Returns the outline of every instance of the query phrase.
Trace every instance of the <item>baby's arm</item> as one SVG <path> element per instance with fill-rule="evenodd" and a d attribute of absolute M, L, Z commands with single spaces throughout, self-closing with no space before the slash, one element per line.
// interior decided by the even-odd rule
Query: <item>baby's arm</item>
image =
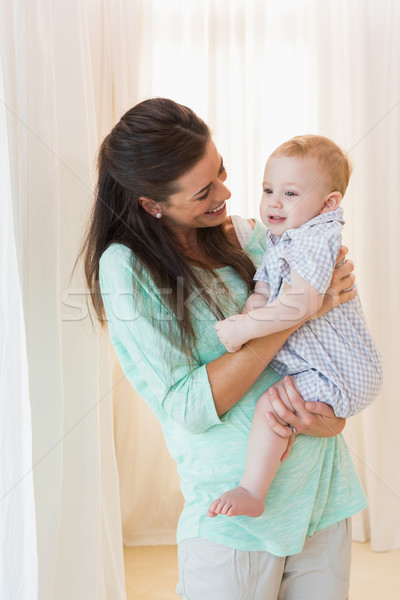
<path fill-rule="evenodd" d="M 251 311 L 256 309 L 265 307 L 268 303 L 269 298 L 270 294 L 270 287 L 268 283 L 264 281 L 257 281 L 255 285 L 254 292 L 249 296 L 243 309 L 241 314 L 246 314 Z"/>
<path fill-rule="evenodd" d="M 257 281 L 255 285 L 254 292 L 249 296 L 241 313 L 241 315 L 246 314 L 256 309 L 263 308 L 267 306 L 270 294 L 270 287 L 268 283 L 264 281 Z M 236 346 L 228 343 L 224 344 L 229 352 L 236 352 L 242 347 L 243 343 Z M 226 321 L 221 321 L 215 325 L 219 338 L 220 323 L 224 323 Z M 233 315 L 229 318 L 231 322 L 240 315 Z M 220 338 L 222 343 L 224 343 L 221 338 Z"/>
<path fill-rule="evenodd" d="M 234 315 L 222 321 L 216 323 L 215 327 L 219 338 L 229 352 L 235 352 L 246 342 L 252 339 L 266 336 L 289 328 L 305 321 L 319 310 L 322 304 L 323 296 L 292 268 L 291 273 L 291 287 L 282 293 L 281 296 L 266 306 L 249 310 L 246 314 Z"/>

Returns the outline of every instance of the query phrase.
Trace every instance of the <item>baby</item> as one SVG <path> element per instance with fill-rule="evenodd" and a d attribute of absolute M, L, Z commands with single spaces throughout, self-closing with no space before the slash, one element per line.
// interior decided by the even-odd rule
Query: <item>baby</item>
<path fill-rule="evenodd" d="M 304 322 L 318 311 L 330 283 L 341 241 L 343 214 L 340 204 L 349 182 L 351 166 L 347 157 L 333 141 L 322 136 L 308 135 L 293 138 L 276 149 L 266 163 L 260 212 L 261 219 L 268 228 L 266 251 L 261 265 L 255 275 L 255 292 L 248 299 L 242 313 L 216 323 L 218 337 L 229 352 L 236 352 L 247 340 L 268 335 Z M 337 417 L 348 417 L 366 407 L 376 396 L 381 386 L 381 364 L 379 354 L 367 328 L 358 296 L 317 319 L 308 321 L 292 335 L 270 364 L 280 376 L 293 375 L 298 391 L 305 401 L 320 400 L 332 406 Z M 257 402 L 250 432 L 245 472 L 238 487 L 223 494 L 209 506 L 208 516 L 216 514 L 258 516 L 264 512 L 266 495 L 289 442 L 274 433 L 267 424 L 265 413 L 273 410 L 266 391 Z"/>

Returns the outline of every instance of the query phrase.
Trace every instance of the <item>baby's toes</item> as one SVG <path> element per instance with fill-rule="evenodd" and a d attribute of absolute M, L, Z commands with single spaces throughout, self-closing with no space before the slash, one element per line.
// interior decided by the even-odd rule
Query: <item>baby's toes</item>
<path fill-rule="evenodd" d="M 220 514 L 226 515 L 229 514 L 230 509 L 232 508 L 232 504 L 229 502 L 225 501 L 221 510 L 220 509 Z"/>
<path fill-rule="evenodd" d="M 209 507 L 207 513 L 207 515 L 211 517 L 216 516 L 220 513 L 219 508 L 219 506 L 221 502 L 221 501 L 218 497 L 218 499 L 212 502 Z"/>

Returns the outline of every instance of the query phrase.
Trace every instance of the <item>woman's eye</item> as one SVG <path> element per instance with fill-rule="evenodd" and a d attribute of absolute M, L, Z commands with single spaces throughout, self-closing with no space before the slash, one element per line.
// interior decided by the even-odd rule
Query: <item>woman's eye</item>
<path fill-rule="evenodd" d="M 198 198 L 198 200 L 204 200 L 208 197 L 210 189 L 211 188 L 208 188 L 204 195 Z"/>

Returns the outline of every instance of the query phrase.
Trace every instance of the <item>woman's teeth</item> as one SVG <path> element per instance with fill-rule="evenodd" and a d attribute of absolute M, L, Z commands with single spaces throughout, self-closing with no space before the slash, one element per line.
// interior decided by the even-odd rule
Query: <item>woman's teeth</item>
<path fill-rule="evenodd" d="M 223 202 L 220 206 L 210 211 L 206 211 L 208 212 L 205 214 L 214 213 L 219 211 L 225 206 L 225 202 Z"/>

